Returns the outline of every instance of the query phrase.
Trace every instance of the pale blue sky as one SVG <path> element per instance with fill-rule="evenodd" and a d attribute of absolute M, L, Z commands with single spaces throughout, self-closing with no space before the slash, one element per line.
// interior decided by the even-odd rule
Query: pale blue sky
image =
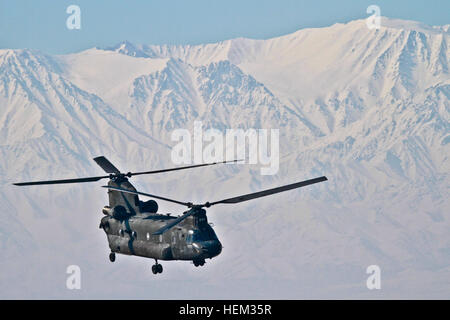
<path fill-rule="evenodd" d="M 0 48 L 31 48 L 54 54 L 80 51 L 95 46 L 104 47 L 113 45 L 123 40 L 128 40 L 134 43 L 159 44 L 192 44 L 214 42 L 239 37 L 263 39 L 289 33 L 305 27 L 319 27 L 367 17 L 366 8 L 372 4 L 379 5 L 382 16 L 420 21 L 432 25 L 450 24 L 450 0 L 411 1 L 403 0 L 370 1 L 362 0 L 318 0 L 312 1 L 290 0 L 269 1 L 265 0 L 168 0 L 162 1 L 126 0 L 0 0 Z M 71 3 L 81 7 L 81 30 L 70 30 L 66 28 L 67 13 L 66 9 Z"/>

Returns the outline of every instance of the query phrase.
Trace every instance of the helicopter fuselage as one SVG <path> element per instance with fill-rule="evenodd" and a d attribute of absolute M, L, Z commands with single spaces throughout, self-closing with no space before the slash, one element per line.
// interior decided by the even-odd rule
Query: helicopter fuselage
<path fill-rule="evenodd" d="M 220 254 L 222 250 L 222 246 L 211 226 L 208 222 L 205 209 L 218 204 L 234 204 L 306 186 L 328 180 L 326 176 L 315 178 L 273 188 L 216 201 L 197 204 L 177 200 L 152 194 L 137 191 L 127 179 L 133 176 L 147 174 L 153 174 L 178 170 L 182 170 L 219 164 L 215 162 L 181 167 L 148 171 L 122 173 L 107 159 L 103 155 L 93 159 L 108 175 L 80 178 L 24 182 L 14 183 L 14 185 L 21 186 L 94 182 L 103 179 L 109 179 L 107 186 L 101 186 L 108 189 L 109 205 L 104 207 L 102 211 L 106 215 L 101 219 L 100 226 L 106 234 L 111 252 L 109 256 L 110 261 L 115 262 L 115 253 L 145 257 L 155 259 L 155 265 L 151 266 L 154 274 L 163 273 L 163 267 L 157 260 L 182 260 L 193 261 L 195 266 L 202 266 L 207 258 L 212 258 Z M 167 215 L 158 214 L 158 205 L 155 200 L 143 201 L 139 200 L 139 195 L 178 204 L 190 208 L 178 217 Z M 226 163 L 237 162 L 242 160 L 221 161 L 220 163 Z"/>
<path fill-rule="evenodd" d="M 158 235 L 152 234 L 172 221 L 177 218 L 172 216 L 153 213 L 140 213 L 129 217 L 125 219 L 117 219 L 110 215 L 107 215 L 101 219 L 100 228 L 102 228 L 106 234 L 111 252 L 129 255 L 133 255 L 162 260 L 190 260 L 196 262 L 201 262 L 208 258 L 212 258 L 220 254 L 222 246 L 214 231 L 207 221 L 206 212 L 202 209 L 197 209 L 198 212 L 187 218 L 181 223 L 162 234 Z"/>

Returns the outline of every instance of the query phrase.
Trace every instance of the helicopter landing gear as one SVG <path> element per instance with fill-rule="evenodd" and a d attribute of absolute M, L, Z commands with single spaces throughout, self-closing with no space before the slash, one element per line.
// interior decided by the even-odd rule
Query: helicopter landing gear
<path fill-rule="evenodd" d="M 163 272 L 163 268 L 161 264 L 158 264 L 157 260 L 155 260 L 156 264 L 152 266 L 152 273 L 155 274 L 161 273 Z"/>
<path fill-rule="evenodd" d="M 116 261 L 115 260 L 115 253 L 111 252 L 109 256 L 109 260 L 112 262 Z"/>
<path fill-rule="evenodd" d="M 202 266 L 205 264 L 205 260 L 203 259 L 199 260 L 194 260 L 193 262 L 195 267 Z"/>

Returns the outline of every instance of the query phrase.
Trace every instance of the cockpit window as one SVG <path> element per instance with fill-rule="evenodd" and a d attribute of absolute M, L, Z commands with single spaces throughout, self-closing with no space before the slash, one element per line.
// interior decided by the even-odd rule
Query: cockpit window
<path fill-rule="evenodd" d="M 213 240 L 217 240 L 217 236 L 212 228 L 204 228 L 206 229 L 192 231 L 189 232 L 186 237 L 186 242 L 188 243 L 204 241 Z"/>

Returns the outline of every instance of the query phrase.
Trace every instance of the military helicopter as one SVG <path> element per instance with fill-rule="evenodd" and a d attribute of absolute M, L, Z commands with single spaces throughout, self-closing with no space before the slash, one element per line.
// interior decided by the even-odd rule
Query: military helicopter
<path fill-rule="evenodd" d="M 99 227 L 106 233 L 111 252 L 109 256 L 110 261 L 115 262 L 116 254 L 133 255 L 155 259 L 155 264 L 151 266 L 153 274 L 163 273 L 163 267 L 157 260 L 179 260 L 192 261 L 196 267 L 205 265 L 205 259 L 211 259 L 221 253 L 222 246 L 212 227 L 208 222 L 205 209 L 218 204 L 234 204 L 313 184 L 328 180 L 325 176 L 261 191 L 212 202 L 206 202 L 202 204 L 194 204 L 138 191 L 133 186 L 128 180 L 132 176 L 167 172 L 241 161 L 237 160 L 210 163 L 142 172 L 134 172 L 122 173 L 108 160 L 103 156 L 92 159 L 109 175 L 82 178 L 13 183 L 17 186 L 92 182 L 104 179 L 109 179 L 107 186 L 101 186 L 108 189 L 109 205 L 105 206 L 102 211 L 105 216 L 101 220 Z M 150 200 L 144 202 L 139 200 L 139 195 L 179 204 L 188 208 L 182 215 L 175 217 L 168 214 L 158 214 L 158 205 L 156 201 Z"/>

